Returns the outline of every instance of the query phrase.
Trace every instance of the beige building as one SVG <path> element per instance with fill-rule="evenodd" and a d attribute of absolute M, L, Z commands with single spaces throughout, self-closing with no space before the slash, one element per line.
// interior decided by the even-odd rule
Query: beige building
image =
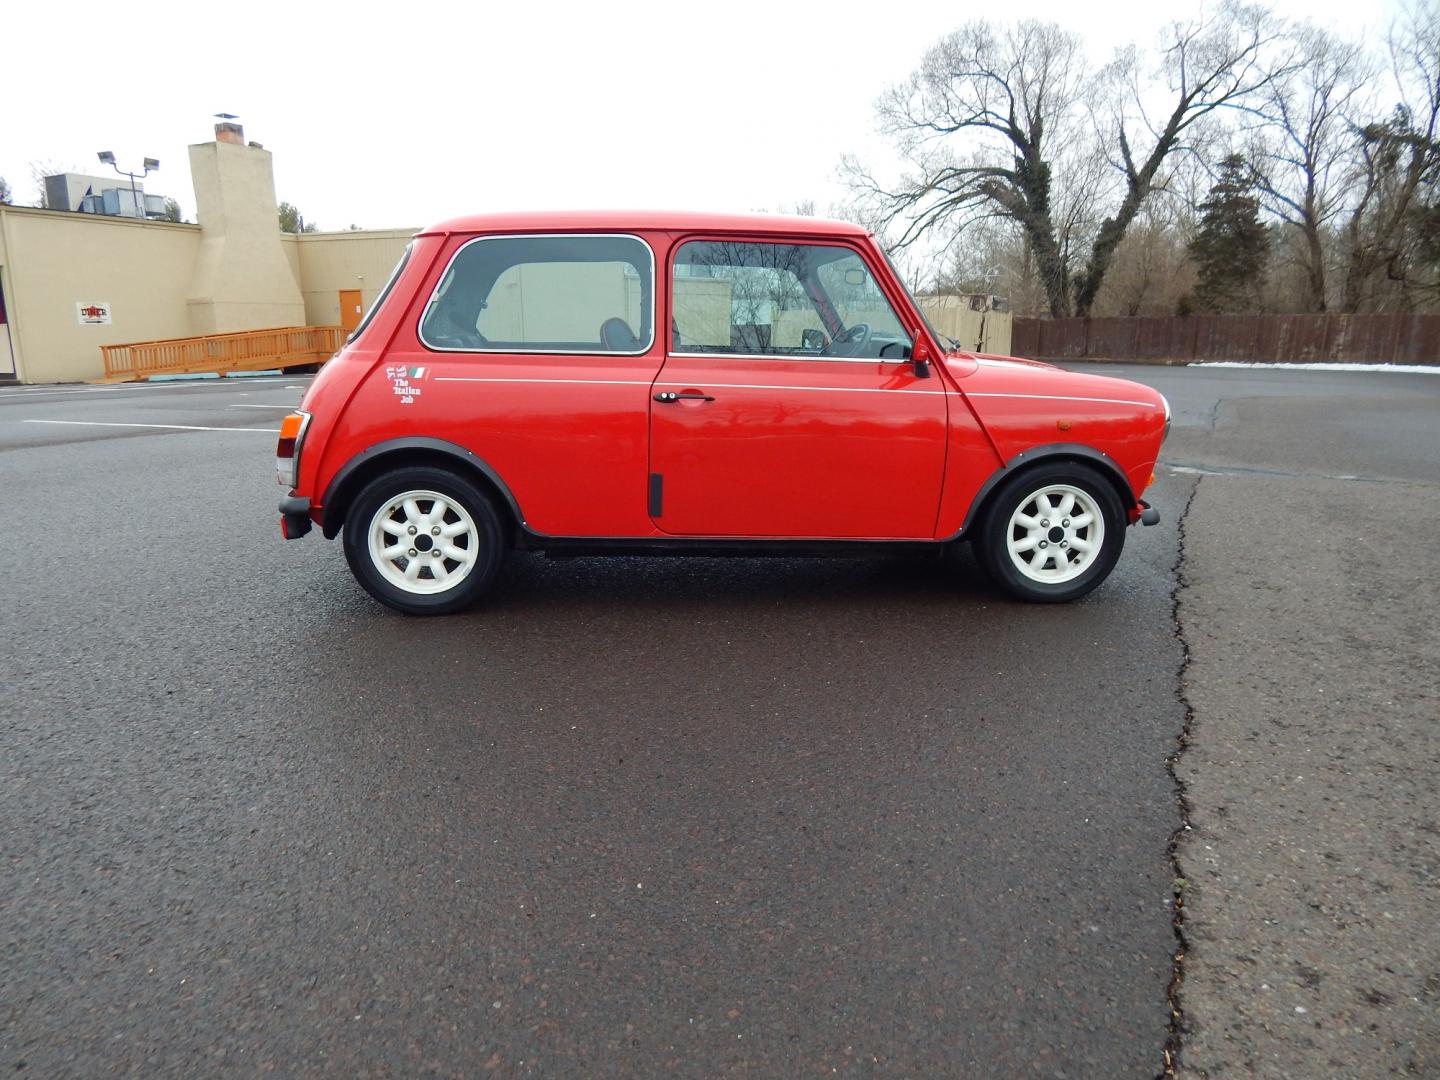
<path fill-rule="evenodd" d="M 214 141 L 189 147 L 199 225 L 0 205 L 0 377 L 31 383 L 78 382 L 103 376 L 100 346 L 247 330 L 311 325 L 352 326 L 376 296 L 415 229 L 293 235 L 279 232 L 271 153 L 245 140 L 238 125 L 220 124 Z"/>
<path fill-rule="evenodd" d="M 215 141 L 189 147 L 199 225 L 0 205 L 0 379 L 34 383 L 79 382 L 104 376 L 100 347 L 250 330 L 305 326 L 354 326 L 381 289 L 415 229 L 290 234 L 279 232 L 271 153 L 246 141 L 238 124 L 218 124 Z M 974 350 L 1006 353 L 1010 342 L 1010 315 L 983 298 L 941 297 L 921 300 L 936 328 Z M 812 322 L 794 315 L 783 331 L 795 339 Z"/>
<path fill-rule="evenodd" d="M 0 327 L 0 376 L 11 375 L 26 383 L 72 382 L 98 378 L 102 375 L 101 344 L 181 336 L 190 333 L 186 301 L 200 246 L 201 228 L 191 225 L 146 222 L 139 219 L 0 206 L 0 299 L 5 325 Z"/>

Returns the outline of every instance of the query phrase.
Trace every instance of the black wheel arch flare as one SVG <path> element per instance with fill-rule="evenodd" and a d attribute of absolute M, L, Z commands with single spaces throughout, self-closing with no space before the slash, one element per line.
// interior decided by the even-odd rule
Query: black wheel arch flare
<path fill-rule="evenodd" d="M 1013 456 L 987 478 L 972 500 L 960 529 L 946 540 L 957 540 L 964 536 L 978 517 L 990 497 L 1000 484 L 1021 472 L 1039 464 L 1068 460 L 1079 461 L 1094 467 L 1113 484 L 1123 506 L 1127 508 L 1136 505 L 1136 497 L 1122 469 L 1112 458 L 1091 446 L 1073 443 L 1053 443 L 1029 448 Z"/>
<path fill-rule="evenodd" d="M 508 510 L 511 526 L 523 528 L 524 518 L 517 500 L 498 473 L 485 461 L 462 446 L 445 440 L 427 437 L 406 437 L 387 440 L 369 447 L 352 457 L 335 473 L 325 491 L 322 501 L 322 534 L 332 540 L 341 529 L 353 498 L 369 479 L 391 468 L 411 464 L 432 464 L 451 468 L 480 482 L 481 487 L 497 495 L 498 509 Z"/>

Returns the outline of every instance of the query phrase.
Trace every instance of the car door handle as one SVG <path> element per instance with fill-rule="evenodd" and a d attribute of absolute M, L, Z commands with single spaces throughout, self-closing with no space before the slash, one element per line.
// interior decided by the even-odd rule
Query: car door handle
<path fill-rule="evenodd" d="M 712 396 L 697 392 L 682 392 L 666 391 L 654 394 L 654 401 L 662 403 L 673 403 L 684 400 L 693 400 L 709 402 L 716 399 Z"/>

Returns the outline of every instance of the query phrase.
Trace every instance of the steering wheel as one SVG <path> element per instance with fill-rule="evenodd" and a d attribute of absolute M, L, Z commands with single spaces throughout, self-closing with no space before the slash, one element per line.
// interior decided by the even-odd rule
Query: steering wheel
<path fill-rule="evenodd" d="M 870 324 L 863 322 L 852 325 L 836 336 L 825 351 L 829 355 L 852 357 L 860 357 L 867 351 L 873 336 L 873 330 Z"/>

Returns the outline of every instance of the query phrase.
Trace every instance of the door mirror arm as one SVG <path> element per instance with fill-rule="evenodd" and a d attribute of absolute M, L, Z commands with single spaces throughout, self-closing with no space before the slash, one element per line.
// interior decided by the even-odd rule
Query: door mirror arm
<path fill-rule="evenodd" d="M 917 334 L 912 348 L 911 359 L 913 363 L 913 373 L 918 378 L 927 378 L 931 377 L 930 366 L 930 351 L 928 343 L 924 336 Z"/>

